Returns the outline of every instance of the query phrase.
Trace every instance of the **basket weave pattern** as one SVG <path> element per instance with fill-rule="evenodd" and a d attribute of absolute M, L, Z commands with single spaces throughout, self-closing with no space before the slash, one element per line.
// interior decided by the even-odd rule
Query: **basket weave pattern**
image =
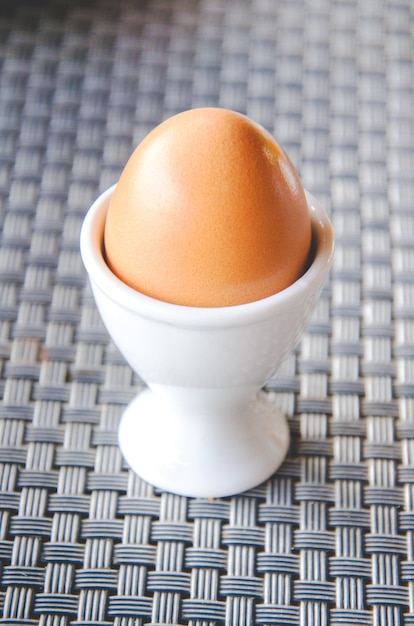
<path fill-rule="evenodd" d="M 414 624 L 414 100 L 414 5 L 408 0 L 287 1 L 275 0 L 162 0 L 152 1 L 6 0 L 0 6 L 0 483 L 0 625 L 85 626 L 191 625 L 398 626 Z M 208 105 L 229 107 L 244 112 L 268 128 L 287 149 L 307 188 L 327 207 L 335 227 L 337 243 L 333 269 L 312 322 L 301 343 L 266 389 L 289 417 L 293 445 L 284 466 L 265 484 L 240 496 L 218 500 L 188 499 L 157 491 L 129 472 L 117 446 L 117 426 L 123 409 L 142 384 L 120 357 L 100 322 L 79 255 L 79 230 L 86 210 L 99 192 L 115 182 L 134 145 L 162 119 L 186 108 Z"/>

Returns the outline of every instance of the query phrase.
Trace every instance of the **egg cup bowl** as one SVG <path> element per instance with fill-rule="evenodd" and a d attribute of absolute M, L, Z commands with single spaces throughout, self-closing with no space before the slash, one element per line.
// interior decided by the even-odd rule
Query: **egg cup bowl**
<path fill-rule="evenodd" d="M 275 405 L 270 395 L 260 391 L 299 341 L 315 308 L 332 261 L 334 242 L 333 228 L 325 211 L 318 201 L 306 193 L 312 224 L 312 254 L 308 268 L 300 278 L 286 289 L 269 297 L 245 304 L 211 308 L 182 306 L 157 300 L 130 288 L 112 273 L 105 260 L 103 241 L 106 214 L 113 186 L 98 197 L 89 210 L 82 225 L 80 245 L 82 258 L 89 277 L 95 301 L 105 326 L 124 358 L 146 383 L 147 388 L 136 396 L 123 412 L 119 428 L 119 444 L 127 464 L 142 478 L 155 486 L 181 495 L 199 497 L 220 497 L 229 496 L 257 486 L 273 474 L 284 460 L 289 446 L 289 431 L 286 418 Z"/>

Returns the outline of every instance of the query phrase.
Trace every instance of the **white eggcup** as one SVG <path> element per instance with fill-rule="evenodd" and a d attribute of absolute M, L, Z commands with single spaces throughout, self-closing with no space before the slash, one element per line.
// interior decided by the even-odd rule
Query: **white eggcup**
<path fill-rule="evenodd" d="M 224 497 L 245 491 L 258 485 L 271 476 L 283 462 L 289 446 L 289 431 L 286 418 L 262 388 L 299 341 L 315 308 L 332 261 L 334 242 L 333 228 L 325 211 L 318 201 L 307 193 L 307 199 L 312 225 L 312 254 L 308 268 L 300 278 L 286 289 L 269 297 L 245 304 L 211 308 L 183 306 L 157 300 L 134 290 L 116 277 L 106 264 L 104 250 L 104 227 L 109 200 L 113 191 L 112 186 L 98 197 L 89 210 L 82 225 L 80 247 L 96 303 L 105 326 L 124 358 L 145 382 L 148 388 L 138 394 L 124 411 L 119 428 L 119 444 L 127 463 L 140 477 L 159 488 L 183 495 L 197 497 Z"/>

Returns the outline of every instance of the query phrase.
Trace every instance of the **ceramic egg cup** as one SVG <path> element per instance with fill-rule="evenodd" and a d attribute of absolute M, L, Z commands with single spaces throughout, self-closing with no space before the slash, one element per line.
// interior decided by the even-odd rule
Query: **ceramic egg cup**
<path fill-rule="evenodd" d="M 119 429 L 119 446 L 130 467 L 141 477 L 157 487 L 182 495 L 200 497 L 225 497 L 252 488 L 270 477 L 284 460 L 289 444 L 289 431 L 285 417 L 261 389 L 298 342 L 317 303 L 332 260 L 334 238 L 332 226 L 322 206 L 308 193 L 307 197 L 312 223 L 312 258 L 308 269 L 299 279 L 285 290 L 264 299 L 242 305 L 208 308 L 182 306 L 159 301 L 134 290 L 118 279 L 109 269 L 105 261 L 103 246 L 104 224 L 112 187 L 99 196 L 87 213 L 81 230 L 81 254 L 89 276 L 95 300 L 106 328 L 125 359 L 149 387 L 134 398 L 123 414 Z"/>

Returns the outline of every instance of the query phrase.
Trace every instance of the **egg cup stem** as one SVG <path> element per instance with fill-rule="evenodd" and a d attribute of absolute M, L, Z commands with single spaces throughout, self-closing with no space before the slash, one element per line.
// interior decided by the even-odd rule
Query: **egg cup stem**
<path fill-rule="evenodd" d="M 283 461 L 289 445 L 289 430 L 285 417 L 276 407 L 268 395 L 262 392 L 252 395 L 246 402 L 245 392 L 241 390 L 240 399 L 236 398 L 234 390 L 213 392 L 209 403 L 206 390 L 189 390 L 189 397 L 182 392 L 179 401 L 171 402 L 162 391 L 147 389 L 136 397 L 127 407 L 122 417 L 119 429 L 119 441 L 121 450 L 129 466 L 145 480 L 158 487 L 181 495 L 203 497 L 225 497 L 251 488 L 261 483 L 274 473 Z"/>

